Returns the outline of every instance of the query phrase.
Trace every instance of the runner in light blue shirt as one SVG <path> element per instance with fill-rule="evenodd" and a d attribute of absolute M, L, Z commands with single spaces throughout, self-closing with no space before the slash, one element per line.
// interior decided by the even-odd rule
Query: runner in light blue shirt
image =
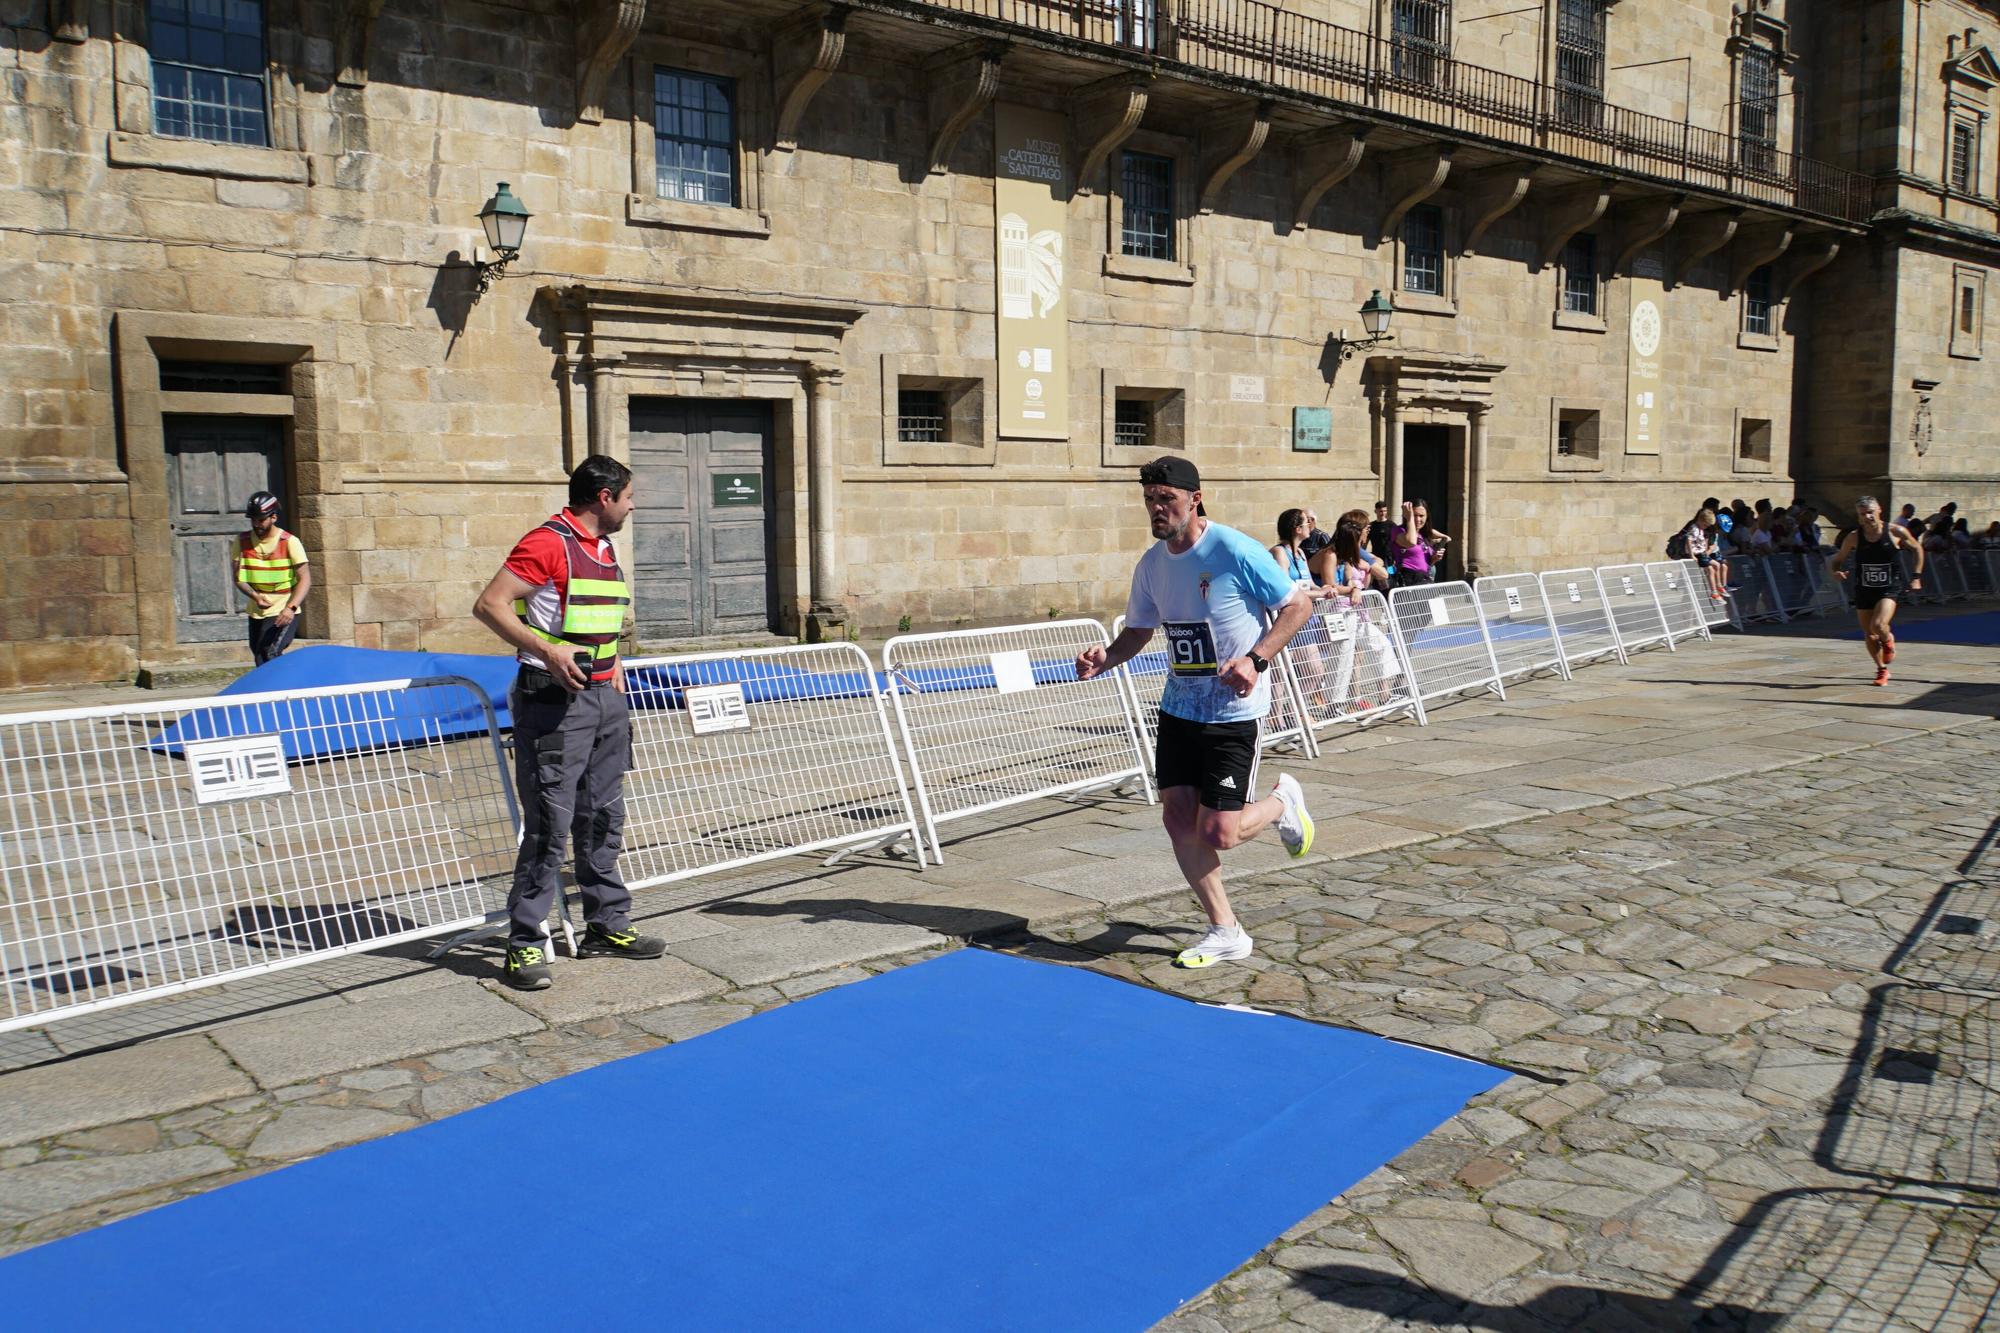
<path fill-rule="evenodd" d="M 1087 648 L 1076 660 L 1077 678 L 1084 681 L 1117 668 L 1143 649 L 1158 630 L 1167 641 L 1169 668 L 1156 735 L 1155 774 L 1160 790 L 1164 822 L 1178 862 L 1211 924 L 1204 936 L 1176 957 L 1181 967 L 1200 968 L 1249 956 L 1254 944 L 1236 919 L 1224 889 L 1218 852 L 1233 848 L 1274 823 L 1290 855 L 1300 858 L 1312 847 L 1313 826 L 1297 779 L 1281 773 L 1271 794 L 1254 797 L 1262 720 L 1271 706 L 1265 671 L 1311 614 L 1311 600 L 1257 542 L 1239 531 L 1211 523 L 1200 513 L 1200 474 L 1190 460 L 1170 454 L 1142 468 L 1139 475 L 1155 545 L 1143 555 L 1133 577 L 1125 629 L 1110 646 Z M 1276 615 L 1268 630 L 1262 622 L 1267 611 Z"/>

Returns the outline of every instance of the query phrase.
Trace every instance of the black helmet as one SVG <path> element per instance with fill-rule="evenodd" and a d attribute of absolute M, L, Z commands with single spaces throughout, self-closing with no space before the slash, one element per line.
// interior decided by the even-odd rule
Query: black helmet
<path fill-rule="evenodd" d="M 245 506 L 245 515 L 253 521 L 266 517 L 276 517 L 280 508 L 280 503 L 277 497 L 270 492 L 261 490 L 251 494 Z"/>

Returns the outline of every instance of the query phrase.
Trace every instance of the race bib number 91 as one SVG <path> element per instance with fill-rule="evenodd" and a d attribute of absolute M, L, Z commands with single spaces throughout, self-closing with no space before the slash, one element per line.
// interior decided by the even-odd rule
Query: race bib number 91
<path fill-rule="evenodd" d="M 1219 668 L 1211 627 L 1206 621 L 1198 622 L 1167 622 L 1162 628 L 1168 645 L 1171 673 L 1183 677 L 1215 677 Z"/>

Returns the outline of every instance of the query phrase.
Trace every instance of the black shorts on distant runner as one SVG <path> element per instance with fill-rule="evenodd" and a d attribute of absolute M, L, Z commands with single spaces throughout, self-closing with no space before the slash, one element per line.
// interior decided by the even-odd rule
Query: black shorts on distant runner
<path fill-rule="evenodd" d="M 1261 725 L 1257 720 L 1198 723 L 1164 712 L 1159 715 L 1155 764 L 1156 783 L 1162 790 L 1176 786 L 1198 788 L 1201 806 L 1220 811 L 1241 810 L 1254 796 Z"/>

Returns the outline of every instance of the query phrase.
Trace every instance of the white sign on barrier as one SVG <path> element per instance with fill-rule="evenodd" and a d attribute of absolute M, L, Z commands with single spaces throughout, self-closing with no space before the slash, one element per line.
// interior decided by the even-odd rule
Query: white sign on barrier
<path fill-rule="evenodd" d="M 1504 589 L 1504 597 L 1506 605 L 1506 615 L 1510 619 L 1521 610 L 1522 604 L 1520 591 L 1514 588 Z"/>
<path fill-rule="evenodd" d="M 1347 642 L 1353 638 L 1355 630 L 1355 617 L 1348 615 L 1328 615 L 1321 618 L 1330 642 Z"/>
<path fill-rule="evenodd" d="M 1436 598 L 1429 602 L 1430 617 L 1433 625 L 1444 625 L 1450 623 L 1450 616 L 1448 607 L 1443 598 Z"/>
<path fill-rule="evenodd" d="M 1621 584 L 1623 592 L 1626 596 L 1635 596 L 1636 592 L 1631 577 L 1627 576 L 1621 576 Z"/>
<path fill-rule="evenodd" d="M 1568 600 L 1573 603 L 1580 603 L 1582 599 L 1578 584 L 1574 582 L 1568 582 L 1566 585 Z"/>
<path fill-rule="evenodd" d="M 184 747 L 187 770 L 198 803 L 204 805 L 285 793 L 292 790 L 281 735 L 269 734 L 188 742 Z"/>
<path fill-rule="evenodd" d="M 737 730 L 749 730 L 752 726 L 741 684 L 733 683 L 692 687 L 685 691 L 686 709 L 693 735 L 701 736 Z"/>
<path fill-rule="evenodd" d="M 1022 650 L 994 654 L 991 660 L 998 692 L 1004 695 L 1029 691 L 1035 687 L 1033 668 L 1028 651 Z"/>

